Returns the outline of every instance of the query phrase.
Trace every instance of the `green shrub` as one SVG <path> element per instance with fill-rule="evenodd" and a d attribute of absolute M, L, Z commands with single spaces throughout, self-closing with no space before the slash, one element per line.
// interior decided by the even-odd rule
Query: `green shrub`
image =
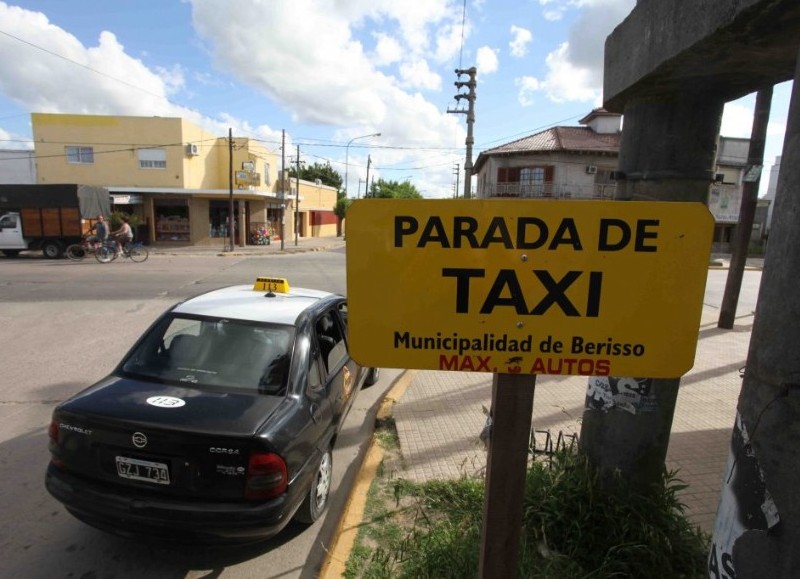
<path fill-rule="evenodd" d="M 709 537 L 687 521 L 677 494 L 684 487 L 673 473 L 664 473 L 661 483 L 650 489 L 634 489 L 622 479 L 601 480 L 582 456 L 563 450 L 550 463 L 534 462 L 528 471 L 524 501 L 524 519 L 518 559 L 518 576 L 530 578 L 591 577 L 628 577 L 667 578 L 704 576 Z M 381 512 L 380 525 L 392 517 L 391 533 L 374 533 L 372 556 L 366 561 L 362 550 L 360 565 L 350 566 L 348 577 L 415 577 L 458 578 L 475 577 L 478 570 L 485 485 L 481 479 L 464 478 L 457 481 L 434 481 L 419 485 L 398 479 L 390 483 L 394 508 Z M 403 521 L 401 533 L 396 526 L 398 519 Z"/>

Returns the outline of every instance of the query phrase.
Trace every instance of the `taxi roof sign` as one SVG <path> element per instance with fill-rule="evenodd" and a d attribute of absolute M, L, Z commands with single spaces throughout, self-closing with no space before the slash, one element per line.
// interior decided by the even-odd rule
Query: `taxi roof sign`
<path fill-rule="evenodd" d="M 354 202 L 348 212 L 347 274 L 349 331 L 353 358 L 365 366 L 508 373 L 678 377 L 693 366 L 712 238 L 713 217 L 701 203 L 570 200 L 392 200 L 368 199 Z"/>
<path fill-rule="evenodd" d="M 255 282 L 253 288 L 254 291 L 263 291 L 277 293 L 283 293 L 288 294 L 290 290 L 287 278 L 282 278 L 258 277 Z"/>

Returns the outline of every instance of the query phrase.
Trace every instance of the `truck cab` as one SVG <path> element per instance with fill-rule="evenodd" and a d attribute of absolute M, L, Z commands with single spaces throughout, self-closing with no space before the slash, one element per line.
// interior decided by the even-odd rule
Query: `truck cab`
<path fill-rule="evenodd" d="M 22 233 L 20 214 L 13 211 L 0 216 L 0 248 L 6 256 L 15 256 L 22 250 L 27 249 L 28 245 L 24 239 Z"/>

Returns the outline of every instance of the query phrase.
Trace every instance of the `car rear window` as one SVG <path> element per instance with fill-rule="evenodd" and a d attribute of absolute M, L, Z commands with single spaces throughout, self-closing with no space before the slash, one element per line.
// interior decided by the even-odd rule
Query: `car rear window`
<path fill-rule="evenodd" d="M 256 392 L 261 394 L 281 396 L 286 393 L 291 353 L 294 342 L 294 328 L 290 326 L 262 324 L 236 320 L 193 317 L 173 315 L 165 317 L 150 330 L 124 360 L 121 366 L 123 373 L 138 377 L 179 384 Z"/>

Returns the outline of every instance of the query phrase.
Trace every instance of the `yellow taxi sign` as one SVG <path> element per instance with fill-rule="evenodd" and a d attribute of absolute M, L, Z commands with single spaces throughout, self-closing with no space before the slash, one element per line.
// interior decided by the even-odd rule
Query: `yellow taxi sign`
<path fill-rule="evenodd" d="M 355 201 L 348 212 L 347 274 L 349 331 L 353 358 L 365 366 L 510 373 L 678 377 L 693 366 L 714 222 L 706 206 L 697 203 L 566 200 L 369 200 Z"/>
<path fill-rule="evenodd" d="M 254 291 L 262 291 L 278 293 L 289 293 L 290 290 L 288 280 L 284 278 L 280 278 L 258 277 L 255 282 L 253 288 Z"/>

